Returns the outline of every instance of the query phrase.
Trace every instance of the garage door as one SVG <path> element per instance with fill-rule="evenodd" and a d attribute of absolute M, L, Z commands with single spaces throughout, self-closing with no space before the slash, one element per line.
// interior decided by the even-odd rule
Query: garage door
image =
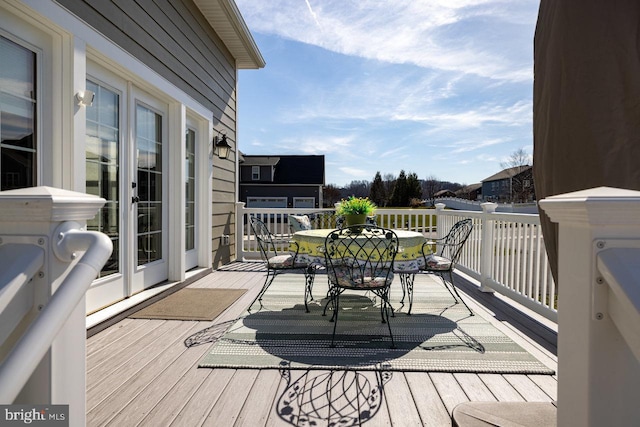
<path fill-rule="evenodd" d="M 270 197 L 272 198 L 264 197 L 247 197 L 247 208 L 287 208 L 287 197 Z"/>

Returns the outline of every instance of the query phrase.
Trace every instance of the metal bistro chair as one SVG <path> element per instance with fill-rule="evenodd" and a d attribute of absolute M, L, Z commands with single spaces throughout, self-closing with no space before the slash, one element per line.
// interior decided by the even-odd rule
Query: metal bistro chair
<path fill-rule="evenodd" d="M 393 270 L 393 262 L 398 251 L 399 243 L 397 235 L 391 230 L 367 224 L 363 224 L 333 230 L 326 238 L 324 249 L 329 287 L 328 297 L 333 309 L 333 314 L 331 319 L 334 323 L 331 347 L 335 347 L 335 337 L 339 314 L 340 295 L 347 290 L 370 291 L 382 299 L 381 310 L 382 323 L 387 323 L 391 340 L 392 348 L 396 348 L 389 322 L 389 312 L 393 310 L 389 301 L 389 289 L 394 277 Z"/>
<path fill-rule="evenodd" d="M 432 274 L 437 274 L 442 280 L 445 287 L 455 300 L 456 304 L 461 301 L 472 316 L 475 315 L 459 294 L 454 284 L 453 276 L 453 272 L 460 256 L 461 251 L 473 228 L 473 224 L 471 219 L 465 219 L 455 223 L 446 236 L 440 239 L 430 239 L 425 242 L 422 247 L 422 255 L 424 258 L 424 265 L 420 266 L 420 272 Z M 413 301 L 413 290 L 415 273 L 405 273 L 399 272 L 400 276 L 403 293 L 401 303 L 404 303 L 405 294 L 408 294 L 409 302 L 409 309 L 407 314 L 411 314 L 411 310 Z M 432 253 L 433 244 L 440 248 L 440 252 L 436 254 Z M 449 284 L 445 279 L 444 275 L 447 272 L 449 276 Z"/>
<path fill-rule="evenodd" d="M 315 265 L 298 261 L 298 247 L 296 242 L 289 242 L 289 245 L 295 245 L 295 251 L 290 251 L 286 253 L 279 253 L 274 242 L 274 237 L 262 220 L 252 216 L 249 219 L 251 228 L 256 239 L 261 256 L 267 267 L 267 275 L 261 291 L 259 293 L 249 306 L 248 311 L 250 312 L 252 307 L 256 300 L 260 302 L 260 306 L 262 309 L 262 297 L 273 281 L 276 275 L 283 272 L 295 270 L 300 270 L 304 271 L 305 277 L 305 293 L 304 297 L 305 309 L 307 313 L 309 312 L 308 305 L 308 301 L 313 300 L 312 291 L 315 275 Z"/>

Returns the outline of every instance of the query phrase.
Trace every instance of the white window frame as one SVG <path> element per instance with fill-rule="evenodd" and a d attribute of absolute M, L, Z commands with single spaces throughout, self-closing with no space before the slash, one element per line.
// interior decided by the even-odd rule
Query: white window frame
<path fill-rule="evenodd" d="M 35 53 L 36 61 L 36 97 L 35 145 L 36 177 L 34 181 L 35 186 L 45 185 L 64 187 L 63 177 L 61 171 L 70 167 L 72 159 L 63 157 L 61 147 L 64 141 L 69 141 L 63 134 L 63 128 L 60 124 L 63 119 L 66 104 L 62 94 L 66 92 L 67 87 L 63 84 L 54 84 L 54 82 L 66 81 L 62 78 L 63 70 L 63 63 L 56 61 L 67 49 L 61 41 L 61 34 L 48 26 L 37 21 L 31 16 L 23 11 L 11 8 L 11 4 L 1 4 L 0 9 L 0 35 L 13 42 Z M 44 134 L 48 143 L 42 143 Z M 67 129 L 66 135 L 72 135 Z"/>
<path fill-rule="evenodd" d="M 252 166 L 252 179 L 253 181 L 257 181 L 260 180 L 260 166 Z"/>

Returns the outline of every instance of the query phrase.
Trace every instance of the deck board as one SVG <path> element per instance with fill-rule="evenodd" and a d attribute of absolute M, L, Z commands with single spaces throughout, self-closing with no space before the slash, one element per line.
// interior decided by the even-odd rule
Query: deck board
<path fill-rule="evenodd" d="M 453 375 L 470 401 L 496 401 L 496 398 L 487 386 L 478 375 L 470 373 L 457 373 Z"/>
<path fill-rule="evenodd" d="M 408 372 L 405 375 L 413 396 L 413 400 L 420 415 L 423 425 L 428 426 L 442 426 L 450 424 L 450 415 L 447 411 L 428 373 Z"/>
<path fill-rule="evenodd" d="M 478 376 L 485 384 L 498 401 L 507 401 L 516 402 L 525 401 L 522 395 L 505 379 L 503 375 L 493 374 L 479 374 Z"/>
<path fill-rule="evenodd" d="M 518 375 L 511 374 L 505 375 L 505 379 L 523 396 L 526 401 L 543 402 L 552 401 L 551 397 L 547 394 L 533 381 L 527 375 Z"/>
<path fill-rule="evenodd" d="M 259 370 L 237 369 L 233 375 L 224 392 L 216 402 L 207 415 L 202 426 L 233 426 L 235 422 L 238 418 L 251 389 L 258 375 Z"/>
<path fill-rule="evenodd" d="M 391 422 L 394 427 L 408 427 L 420 425 L 422 422 L 418 411 L 415 405 L 407 403 L 412 403 L 413 399 L 410 388 L 404 375 L 400 372 L 393 372 L 392 377 L 385 386 L 385 397 L 387 404 Z"/>
<path fill-rule="evenodd" d="M 233 426 L 236 427 L 249 427 L 266 425 L 272 407 L 276 398 L 276 394 L 281 378 L 280 373 L 274 369 L 260 370 L 241 411 Z"/>
<path fill-rule="evenodd" d="M 434 372 L 429 374 L 436 390 L 442 401 L 450 416 L 456 405 L 469 401 L 469 399 L 453 374 L 449 373 Z"/>
<path fill-rule="evenodd" d="M 278 402 L 286 397 L 287 387 L 297 381 L 310 387 L 333 373 L 329 371 L 221 369 L 198 368 L 198 362 L 211 346 L 246 309 L 264 283 L 265 273 L 259 264 L 237 263 L 198 279 L 188 286 L 196 288 L 241 288 L 249 290 L 212 322 L 125 319 L 91 336 L 87 343 L 87 425 L 140 426 L 275 426 L 308 425 L 304 419 L 292 424 L 277 413 Z M 551 401 L 557 399 L 557 375 L 452 374 L 448 373 L 392 372 L 389 381 L 385 384 L 381 406 L 373 418 L 366 422 L 366 426 L 438 426 L 451 424 L 450 415 L 456 404 L 468 401 Z M 463 297 L 476 312 L 486 318 L 552 369 L 558 369 L 553 333 L 527 319 L 514 318 L 514 312 L 495 297 L 477 292 L 462 285 Z M 359 413 L 367 409 L 365 397 L 353 395 L 353 387 L 340 385 L 329 395 L 314 391 L 313 397 L 318 425 L 327 425 L 330 413 L 334 414 L 344 408 L 345 413 Z M 377 384 L 378 378 L 375 372 L 357 372 L 360 386 Z M 347 391 L 341 392 L 339 387 L 347 387 Z M 323 280 L 320 273 L 316 280 Z"/>
<path fill-rule="evenodd" d="M 215 404 L 224 392 L 235 371 L 231 369 L 214 369 L 187 402 L 187 403 L 177 415 L 170 425 L 173 426 L 200 426 Z M 156 424 L 159 426 L 163 424 Z"/>
<path fill-rule="evenodd" d="M 182 364 L 189 364 L 190 360 L 187 356 L 176 362 L 179 357 L 185 353 L 185 347 L 177 345 L 166 346 L 159 343 L 155 345 L 149 346 L 145 349 L 144 357 L 119 369 L 117 377 L 127 379 L 119 386 L 115 387 L 107 382 L 103 382 L 104 386 L 96 387 L 96 389 L 100 389 L 102 396 L 97 396 L 91 400 L 87 399 L 87 420 L 90 424 L 94 423 L 98 425 L 108 421 L 115 416 L 123 412 L 121 408 L 128 408 L 125 412 L 138 410 L 135 405 L 130 405 L 137 395 L 142 392 L 148 394 L 153 391 L 149 386 L 158 376 L 165 375 L 172 369 L 179 369 Z M 179 338 L 185 337 L 195 325 L 185 325 L 182 333 L 176 334 Z"/>

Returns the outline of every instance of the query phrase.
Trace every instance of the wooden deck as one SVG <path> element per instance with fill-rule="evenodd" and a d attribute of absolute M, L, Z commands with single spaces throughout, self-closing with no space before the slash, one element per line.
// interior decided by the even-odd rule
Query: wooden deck
<path fill-rule="evenodd" d="M 89 337 L 87 345 L 87 426 L 112 425 L 122 427 L 138 426 L 190 426 L 211 425 L 220 427 L 235 426 L 291 426 L 278 414 L 277 405 L 285 390 L 286 382 L 276 369 L 204 369 L 196 367 L 215 339 L 222 335 L 226 326 L 244 312 L 259 290 L 264 280 L 264 273 L 247 264 L 237 263 L 225 271 L 215 271 L 188 286 L 202 288 L 246 288 L 249 292 L 212 322 L 125 319 Z M 470 401 L 510 401 L 547 402 L 556 400 L 557 377 L 548 375 L 452 374 L 444 373 L 394 372 L 384 385 L 380 410 L 364 424 L 370 426 L 450 426 L 452 409 L 459 403 Z M 488 319 L 542 362 L 553 369 L 557 369 L 556 332 L 521 314 L 496 296 L 481 293 L 470 283 L 459 280 L 462 295 L 475 312 Z M 362 413 L 361 407 L 347 408 L 355 399 L 340 393 L 321 393 L 314 398 L 314 410 L 320 417 L 317 425 L 328 425 L 337 408 Z M 290 381 L 304 381 L 309 384 L 339 373 L 324 371 L 292 371 Z M 375 384 L 378 380 L 375 372 L 358 372 L 360 379 Z M 189 336 L 199 344 L 188 347 L 184 342 Z M 309 425 L 308 420 L 301 419 L 292 425 Z"/>

